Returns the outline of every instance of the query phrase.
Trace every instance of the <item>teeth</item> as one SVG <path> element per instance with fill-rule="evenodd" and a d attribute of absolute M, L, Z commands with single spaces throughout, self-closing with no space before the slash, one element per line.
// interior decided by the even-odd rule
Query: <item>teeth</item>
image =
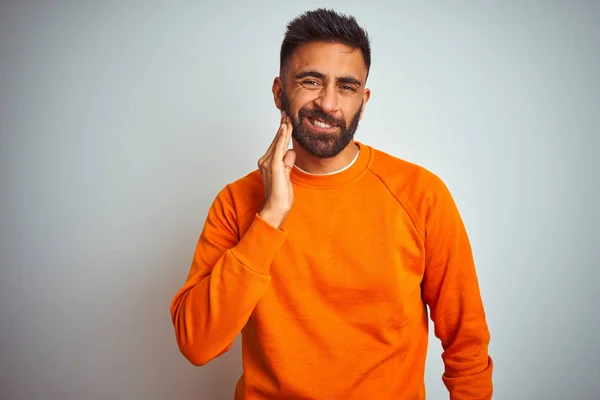
<path fill-rule="evenodd" d="M 331 128 L 332 126 L 318 120 L 312 120 L 314 125 L 320 127 L 327 128 Z"/>

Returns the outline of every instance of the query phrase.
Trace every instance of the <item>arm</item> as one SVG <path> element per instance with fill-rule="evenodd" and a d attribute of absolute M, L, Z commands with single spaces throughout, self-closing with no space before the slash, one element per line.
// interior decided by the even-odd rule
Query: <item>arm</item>
<path fill-rule="evenodd" d="M 283 112 L 281 125 L 271 145 L 264 156 L 258 161 L 265 194 L 265 205 L 259 214 L 254 215 L 254 221 L 240 240 L 232 195 L 227 187 L 219 193 L 208 213 L 204 228 L 197 245 L 188 279 L 173 300 L 170 308 L 178 345 L 181 351 L 190 362 L 196 365 L 203 365 L 228 350 L 249 319 L 256 305 L 265 292 L 270 281 L 270 267 L 277 251 L 281 248 L 287 236 L 286 232 L 279 229 L 291 207 L 293 200 L 293 188 L 290 179 L 290 172 L 295 160 L 295 152 L 286 149 L 291 137 L 292 128 L 291 121 Z"/>
<path fill-rule="evenodd" d="M 480 293 L 472 252 L 464 225 L 451 194 L 441 180 L 436 178 L 432 189 L 425 200 L 425 243 L 426 261 L 423 288 L 424 299 L 430 308 L 436 336 L 440 339 L 444 350 L 442 356 L 446 368 L 442 378 L 449 392 L 451 400 L 490 400 L 493 392 L 492 379 L 493 362 L 488 353 L 488 345 L 490 337 Z"/>
<path fill-rule="evenodd" d="M 183 355 L 194 365 L 203 365 L 227 351 L 248 320 L 256 305 L 264 293 L 270 281 L 270 265 L 277 251 L 283 244 L 287 235 L 284 231 L 274 228 L 257 215 L 245 235 L 238 241 L 234 209 L 231 203 L 229 190 L 225 189 L 218 195 L 210 209 L 195 251 L 189 275 L 187 281 L 174 297 L 170 309 L 178 346 Z"/>

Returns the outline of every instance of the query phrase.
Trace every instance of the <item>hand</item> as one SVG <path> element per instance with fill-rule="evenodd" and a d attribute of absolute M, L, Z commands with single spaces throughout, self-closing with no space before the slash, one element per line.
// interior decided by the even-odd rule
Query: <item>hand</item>
<path fill-rule="evenodd" d="M 259 216 L 273 226 L 279 229 L 292 206 L 293 200 L 293 187 L 290 178 L 291 171 L 295 161 L 296 155 L 293 149 L 286 149 L 290 140 L 293 128 L 290 119 L 285 112 L 282 112 L 281 124 L 273 141 L 264 156 L 259 159 L 258 166 L 262 177 L 265 194 L 265 201 L 263 209 L 259 212 Z"/>

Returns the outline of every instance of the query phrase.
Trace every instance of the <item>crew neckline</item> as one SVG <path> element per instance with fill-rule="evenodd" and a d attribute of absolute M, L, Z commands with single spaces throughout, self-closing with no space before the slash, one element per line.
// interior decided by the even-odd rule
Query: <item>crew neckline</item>
<path fill-rule="evenodd" d="M 359 147 L 359 151 L 355 160 L 350 164 L 342 169 L 334 173 L 322 174 L 314 174 L 308 173 L 294 166 L 291 172 L 291 178 L 292 182 L 306 186 L 315 187 L 329 187 L 338 186 L 349 182 L 359 176 L 366 170 L 371 158 L 371 152 L 369 147 L 359 142 L 353 142 Z"/>
<path fill-rule="evenodd" d="M 338 170 L 330 172 L 320 174 L 316 173 L 311 173 L 307 171 L 304 170 L 297 165 L 295 165 L 295 169 L 296 168 L 301 172 L 308 175 L 322 175 L 320 176 L 327 175 L 332 175 L 340 173 L 350 168 L 357 160 L 360 154 L 360 146 L 359 149 L 351 162 L 342 168 Z"/>

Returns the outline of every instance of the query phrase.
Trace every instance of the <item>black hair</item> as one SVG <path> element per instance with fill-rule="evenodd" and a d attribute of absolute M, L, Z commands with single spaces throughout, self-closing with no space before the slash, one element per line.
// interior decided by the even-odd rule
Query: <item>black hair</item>
<path fill-rule="evenodd" d="M 287 28 L 284 39 L 281 46 L 280 57 L 280 69 L 282 69 L 297 47 L 302 44 L 317 41 L 332 41 L 342 43 L 353 48 L 358 48 L 361 50 L 367 71 L 367 76 L 371 65 L 371 53 L 369 37 L 365 29 L 359 26 L 354 17 L 339 13 L 331 10 L 321 8 L 311 11 L 309 11 L 297 17 L 287 24 Z"/>

